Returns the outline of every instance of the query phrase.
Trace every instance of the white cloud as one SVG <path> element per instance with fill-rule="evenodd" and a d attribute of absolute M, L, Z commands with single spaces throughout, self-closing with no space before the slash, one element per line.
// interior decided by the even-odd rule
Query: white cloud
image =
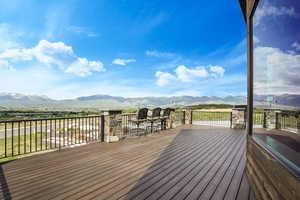
<path fill-rule="evenodd" d="M 175 71 L 177 76 L 177 78 L 179 81 L 186 82 L 190 82 L 194 80 L 196 79 L 194 78 L 205 78 L 209 76 L 209 74 L 205 68 L 203 67 L 197 67 L 193 69 L 190 69 L 184 66 L 185 65 L 181 65 L 177 67 Z"/>
<path fill-rule="evenodd" d="M 89 61 L 85 58 L 78 58 L 77 60 L 70 65 L 68 67 L 65 71 L 66 72 L 72 73 L 82 77 L 88 76 L 92 74 L 92 71 L 102 72 L 105 71 L 105 70 L 102 63 L 100 62 L 93 61 Z"/>
<path fill-rule="evenodd" d="M 267 1 L 265 1 L 265 3 L 258 7 L 255 13 L 254 18 L 254 26 L 258 26 L 261 22 L 263 18 L 271 16 L 273 17 L 284 16 L 297 17 L 298 15 L 293 7 L 289 7 L 289 8 L 284 6 L 278 7 L 276 7 L 271 4 Z"/>
<path fill-rule="evenodd" d="M 159 72 L 156 72 L 155 76 L 158 78 L 156 82 L 157 85 L 160 86 L 165 86 L 171 83 L 176 80 L 176 77 L 175 76 L 171 74 L 166 72 L 162 72 L 158 71 Z"/>
<path fill-rule="evenodd" d="M 293 53 L 285 52 L 277 48 L 267 47 L 258 47 L 254 49 L 254 66 L 255 68 L 254 73 L 255 89 L 255 93 L 259 94 L 266 93 L 272 94 L 277 93 L 282 93 L 293 92 L 293 94 L 296 90 L 299 94 L 300 88 L 300 81 L 299 77 L 300 71 L 300 55 Z"/>
<path fill-rule="evenodd" d="M 124 59 L 116 58 L 118 59 L 114 59 L 112 62 L 112 64 L 120 65 L 124 66 L 128 64 L 128 63 L 135 62 L 137 61 L 134 59 Z"/>
<path fill-rule="evenodd" d="M 212 73 L 213 71 L 212 76 L 216 78 L 217 77 L 219 76 L 222 77 L 224 76 L 225 70 L 223 67 L 219 66 L 210 66 L 210 70 Z"/>
<path fill-rule="evenodd" d="M 210 66 L 204 67 L 206 66 L 200 66 L 193 68 L 190 69 L 183 65 L 179 65 L 175 70 L 175 74 L 174 75 L 170 73 L 158 71 L 155 75 L 158 79 L 157 78 L 156 84 L 159 86 L 164 86 L 177 83 L 189 83 L 194 82 L 198 80 L 203 80 L 207 79 L 211 77 L 217 78 L 219 77 L 223 77 L 225 70 L 223 67 L 219 66 Z M 206 69 L 209 68 L 210 72 Z"/>
<path fill-rule="evenodd" d="M 85 58 L 78 57 L 73 51 L 72 47 L 66 45 L 62 42 L 54 42 L 52 43 L 45 40 L 41 40 L 35 47 L 28 49 L 22 48 L 24 49 L 8 49 L 1 53 L 0 54 L 0 59 L 5 60 L 11 63 L 20 62 L 33 61 L 34 59 L 39 62 L 48 65 L 53 66 L 51 65 L 57 66 L 62 70 L 69 73 L 72 73 L 79 76 L 87 76 L 92 74 L 95 70 L 96 72 L 105 71 L 105 69 L 100 61 L 90 61 Z"/>
<path fill-rule="evenodd" d="M 292 47 L 293 47 L 298 51 L 300 51 L 300 43 L 296 42 L 295 41 L 292 45 Z"/>

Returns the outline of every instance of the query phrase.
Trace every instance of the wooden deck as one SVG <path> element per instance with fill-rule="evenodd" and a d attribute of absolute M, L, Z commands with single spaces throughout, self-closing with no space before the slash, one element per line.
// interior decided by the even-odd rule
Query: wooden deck
<path fill-rule="evenodd" d="M 213 199 L 242 200 L 255 199 L 245 175 L 245 159 L 246 136 L 243 132 L 230 129 L 201 127 L 201 129 L 194 128 L 158 134 L 141 138 L 129 139 L 114 144 L 98 143 L 34 156 L 1 165 L 0 174 L 2 199 L 27 199 L 31 200 L 52 199 L 136 199 Z"/>

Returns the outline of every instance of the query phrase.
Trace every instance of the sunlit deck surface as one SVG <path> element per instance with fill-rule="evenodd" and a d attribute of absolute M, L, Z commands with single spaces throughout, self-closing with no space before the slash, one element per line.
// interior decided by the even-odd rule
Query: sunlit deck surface
<path fill-rule="evenodd" d="M 191 127 L 188 129 L 174 130 L 145 137 L 129 139 L 116 143 L 97 143 L 60 151 L 43 154 L 25 158 L 2 165 L 1 176 L 1 192 L 6 199 L 86 199 L 217 199 L 238 199 L 242 200 L 255 199 L 245 174 L 245 160 L 246 136 L 244 132 L 225 128 Z"/>

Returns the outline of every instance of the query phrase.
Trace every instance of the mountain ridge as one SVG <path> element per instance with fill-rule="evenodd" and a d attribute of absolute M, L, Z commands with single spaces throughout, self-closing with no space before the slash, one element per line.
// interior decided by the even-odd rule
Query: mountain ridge
<path fill-rule="evenodd" d="M 201 104 L 217 103 L 234 104 L 242 104 L 246 102 L 246 97 L 242 96 L 227 96 L 223 97 L 213 96 L 190 96 L 186 95 L 180 96 L 173 96 L 157 97 L 153 96 L 145 97 L 128 97 L 114 96 L 102 94 L 78 97 L 73 99 L 69 99 L 55 100 L 43 95 L 28 95 L 17 93 L 0 93 L 0 106 L 8 108 L 69 108 L 67 109 L 76 108 L 93 108 L 104 109 L 117 108 L 121 109 L 130 108 L 135 108 L 145 106 L 149 107 L 160 106 L 171 106 L 176 107 L 192 105 Z"/>
<path fill-rule="evenodd" d="M 66 99 L 58 100 L 52 99 L 44 95 L 28 95 L 17 93 L 0 93 L 0 107 L 7 108 L 19 108 L 42 109 L 125 109 L 143 107 L 153 107 L 157 106 L 164 107 L 170 106 L 171 107 L 178 107 L 195 105 L 200 104 L 230 104 L 234 105 L 239 104 L 246 104 L 247 100 L 245 96 L 236 96 L 230 95 L 222 97 L 216 96 L 190 96 L 186 95 L 178 96 L 167 96 L 157 97 L 153 96 L 143 97 L 128 97 L 114 96 L 103 94 L 84 96 L 71 99 Z M 268 99 L 273 99 L 272 105 L 295 107 L 300 107 L 300 95 L 292 94 L 283 94 L 281 95 L 255 95 L 254 98 L 255 103 L 260 106 L 265 106 L 269 104 Z"/>

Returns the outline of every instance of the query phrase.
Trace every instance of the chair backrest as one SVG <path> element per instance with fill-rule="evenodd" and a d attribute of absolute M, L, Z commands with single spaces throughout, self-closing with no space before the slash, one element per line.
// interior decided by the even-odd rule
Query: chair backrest
<path fill-rule="evenodd" d="M 171 108 L 167 108 L 163 110 L 163 117 L 167 117 L 171 115 L 170 114 L 172 110 Z"/>
<path fill-rule="evenodd" d="M 143 109 L 139 109 L 137 113 L 137 119 L 139 120 L 143 119 L 147 119 L 147 117 L 148 109 L 146 108 L 141 108 Z"/>
<path fill-rule="evenodd" d="M 158 107 L 158 108 L 153 109 L 152 112 L 152 116 L 153 118 L 158 117 L 160 117 L 161 110 L 162 109 Z"/>

